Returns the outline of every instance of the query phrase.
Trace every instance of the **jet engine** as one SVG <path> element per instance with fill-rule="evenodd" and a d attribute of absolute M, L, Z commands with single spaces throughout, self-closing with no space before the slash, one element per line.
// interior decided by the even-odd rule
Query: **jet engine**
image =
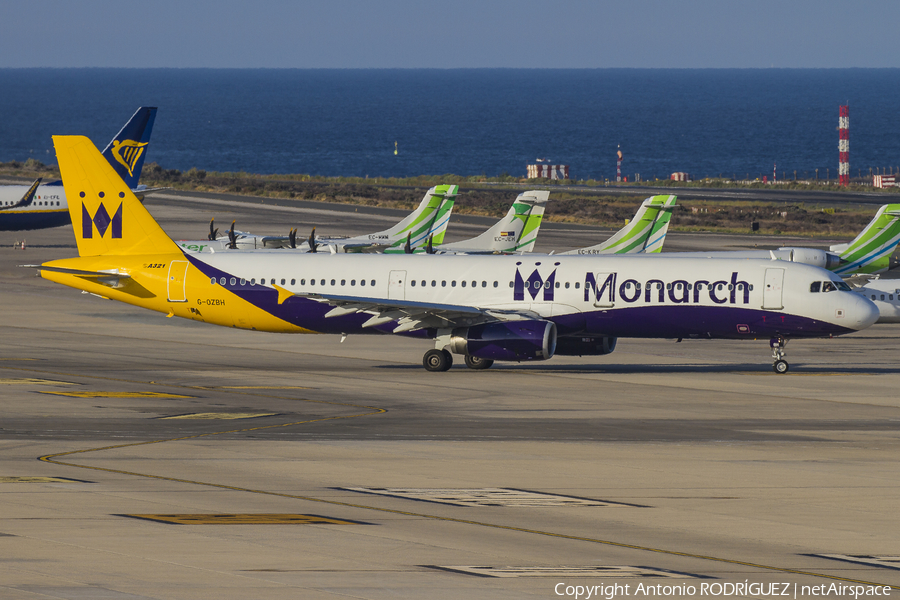
<path fill-rule="evenodd" d="M 834 253 L 823 250 L 806 248 L 783 247 L 778 250 L 790 252 L 790 261 L 819 267 L 827 269 L 832 269 L 840 265 L 843 262 L 839 255 Z"/>
<path fill-rule="evenodd" d="M 561 337 L 557 339 L 556 355 L 579 356 L 596 356 L 610 354 L 615 350 L 617 342 L 617 337 L 600 336 L 578 336 L 574 337 Z"/>
<path fill-rule="evenodd" d="M 489 360 L 511 361 L 546 360 L 554 356 L 557 340 L 556 324 L 543 320 L 520 320 L 491 323 L 453 330 L 449 346 L 451 352 Z"/>

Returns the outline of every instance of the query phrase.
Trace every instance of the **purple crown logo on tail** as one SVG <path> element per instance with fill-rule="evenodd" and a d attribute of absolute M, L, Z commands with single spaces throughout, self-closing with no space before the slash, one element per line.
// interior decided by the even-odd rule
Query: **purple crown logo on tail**
<path fill-rule="evenodd" d="M 101 239 L 109 228 L 112 239 L 122 239 L 122 203 L 120 203 L 116 212 L 111 218 L 103 203 L 101 203 L 94 216 L 91 216 L 86 206 L 82 203 L 82 217 L 83 239 L 93 239 L 93 227 L 95 225 Z"/>

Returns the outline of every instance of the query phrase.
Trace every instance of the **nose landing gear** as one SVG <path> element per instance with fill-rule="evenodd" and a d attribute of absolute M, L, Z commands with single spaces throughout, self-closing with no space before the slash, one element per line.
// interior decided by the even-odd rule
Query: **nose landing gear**
<path fill-rule="evenodd" d="M 776 374 L 783 374 L 788 372 L 789 368 L 788 362 L 783 358 L 785 354 L 785 348 L 787 341 L 784 337 L 779 336 L 771 339 L 770 342 L 770 346 L 773 351 L 773 360 L 774 358 L 773 369 Z"/>

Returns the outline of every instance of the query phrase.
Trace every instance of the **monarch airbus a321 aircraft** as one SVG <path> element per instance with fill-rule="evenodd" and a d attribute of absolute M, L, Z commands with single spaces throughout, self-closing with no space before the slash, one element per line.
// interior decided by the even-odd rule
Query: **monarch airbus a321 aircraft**
<path fill-rule="evenodd" d="M 423 361 L 427 370 L 440 371 L 450 368 L 453 353 L 462 354 L 469 368 L 487 368 L 494 360 L 517 361 L 544 360 L 555 355 L 602 355 L 614 351 L 617 337 L 741 339 L 772 338 L 776 372 L 788 371 L 783 356 L 786 339 L 831 336 L 861 330 L 875 322 L 879 312 L 867 298 L 841 288 L 832 293 L 812 293 L 815 285 L 827 282 L 846 287 L 838 276 L 820 268 L 781 261 L 718 259 L 658 259 L 623 256 L 507 256 L 339 254 L 287 254 L 277 251 L 201 254 L 183 252 L 164 232 L 86 137 L 58 136 L 53 138 L 64 183 L 71 202 L 69 206 L 80 256 L 36 265 L 42 277 L 90 293 L 166 314 L 220 325 L 273 332 L 351 334 L 373 332 L 401 334 L 435 340 Z"/>

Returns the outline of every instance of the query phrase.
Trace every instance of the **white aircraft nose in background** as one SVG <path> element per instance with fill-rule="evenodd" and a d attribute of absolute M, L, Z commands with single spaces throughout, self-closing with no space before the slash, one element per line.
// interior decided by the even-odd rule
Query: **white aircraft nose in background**
<path fill-rule="evenodd" d="M 880 317 L 880 313 L 878 308 L 875 303 L 863 296 L 857 295 L 856 300 L 848 310 L 846 315 L 848 327 L 858 330 L 867 328 L 874 324 Z"/>

